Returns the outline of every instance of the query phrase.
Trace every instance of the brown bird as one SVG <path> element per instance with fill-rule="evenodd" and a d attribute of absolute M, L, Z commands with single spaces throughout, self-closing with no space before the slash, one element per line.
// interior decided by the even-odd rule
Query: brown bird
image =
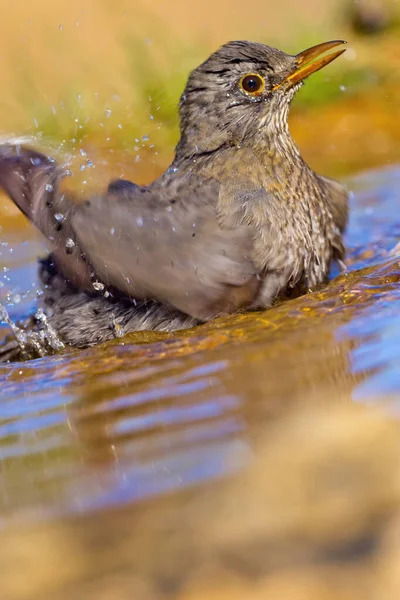
<path fill-rule="evenodd" d="M 61 191 L 59 183 L 66 173 L 53 160 L 25 147 L 7 145 L 0 147 L 0 186 L 47 238 L 53 253 L 39 265 L 43 290 L 39 312 L 25 325 L 26 333 L 0 348 L 0 361 L 42 354 L 64 345 L 87 347 L 134 330 L 175 331 L 236 310 L 271 307 L 273 300 L 294 290 L 300 294 L 327 280 L 333 259 L 341 262 L 345 256 L 342 235 L 347 222 L 348 198 L 345 189 L 333 180 L 317 175 L 303 160 L 288 130 L 289 104 L 307 77 L 337 58 L 344 50 L 326 53 L 346 42 L 330 40 L 293 56 L 259 43 L 236 41 L 225 44 L 191 73 L 180 102 L 180 138 L 172 164 L 161 177 L 145 188 L 124 180 L 111 181 L 107 193 L 76 204 Z"/>

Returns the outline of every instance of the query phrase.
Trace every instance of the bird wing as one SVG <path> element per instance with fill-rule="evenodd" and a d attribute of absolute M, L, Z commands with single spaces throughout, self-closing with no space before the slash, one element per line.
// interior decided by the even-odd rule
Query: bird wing
<path fill-rule="evenodd" d="M 100 196 L 76 207 L 72 220 L 72 225 L 80 245 L 103 283 L 116 288 L 131 297 L 143 299 L 151 297 L 171 304 L 184 312 L 201 319 L 207 319 L 218 314 L 232 312 L 251 303 L 259 287 L 259 283 L 251 258 L 252 240 L 247 227 L 222 229 L 217 219 L 215 204 L 218 197 L 218 183 L 211 181 L 192 180 L 178 178 L 147 189 L 132 189 L 130 195 L 126 189 L 121 196 L 112 195 Z"/>
<path fill-rule="evenodd" d="M 70 240 L 74 240 L 74 233 L 71 226 L 70 218 L 74 209 L 71 199 L 62 193 L 60 189 L 61 180 L 65 177 L 65 172 L 56 162 L 44 155 L 25 146 L 7 144 L 0 146 L 0 186 L 20 209 L 36 226 L 48 240 L 53 253 L 57 269 L 76 289 L 87 289 L 91 284 L 90 268 L 82 258 L 78 245 L 69 248 Z"/>
<path fill-rule="evenodd" d="M 344 262 L 346 251 L 343 239 L 343 235 L 348 224 L 349 214 L 349 194 L 346 188 L 337 181 L 327 177 L 318 176 L 319 180 L 325 189 L 325 197 L 332 214 L 334 222 L 337 228 L 337 233 L 332 242 L 335 257 L 341 269 L 345 270 L 345 264 Z"/>
<path fill-rule="evenodd" d="M 170 304 L 191 316 L 205 320 L 219 314 L 233 312 L 252 303 L 260 284 L 251 259 L 252 240 L 248 228 L 222 228 L 218 222 L 215 207 L 218 191 L 217 182 L 179 178 L 146 188 L 134 185 L 112 185 L 107 195 L 96 197 L 77 205 L 59 189 L 63 171 L 54 161 L 28 148 L 15 146 L 1 146 L 0 151 L 0 184 L 19 207 L 49 240 L 54 253 L 57 270 L 79 290 L 95 293 L 99 289 L 96 280 L 134 299 L 156 299 Z"/>

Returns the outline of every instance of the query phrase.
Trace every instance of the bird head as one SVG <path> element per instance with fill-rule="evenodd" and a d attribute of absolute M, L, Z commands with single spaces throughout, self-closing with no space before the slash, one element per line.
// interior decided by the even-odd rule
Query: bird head
<path fill-rule="evenodd" d="M 343 53 L 344 49 L 329 53 L 333 49 L 346 42 L 336 40 L 323 43 L 305 50 L 296 55 L 290 55 L 280 50 L 258 43 L 243 41 L 233 41 L 222 46 L 190 74 L 186 87 L 180 101 L 181 144 L 188 152 L 194 154 L 210 153 L 227 145 L 241 145 L 259 132 L 268 130 L 274 134 L 287 129 L 287 118 L 291 100 L 306 78 L 328 64 Z"/>

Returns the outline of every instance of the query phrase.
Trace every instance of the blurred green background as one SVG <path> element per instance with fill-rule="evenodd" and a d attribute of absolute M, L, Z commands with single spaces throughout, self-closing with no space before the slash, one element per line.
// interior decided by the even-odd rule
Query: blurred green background
<path fill-rule="evenodd" d="M 176 107 L 188 73 L 224 42 L 234 39 L 248 39 L 274 45 L 290 53 L 296 53 L 308 46 L 330 39 L 345 39 L 350 43 L 344 57 L 311 78 L 295 100 L 291 118 L 292 131 L 305 157 L 314 167 L 334 176 L 398 160 L 400 88 L 399 4 L 394 0 L 282 0 L 278 3 L 271 0 L 206 0 L 196 5 L 180 0 L 146 2 L 141 0 L 75 0 L 65 3 L 43 0 L 15 2 L 0 0 L 4 24 L 0 45 L 0 80 L 2 92 L 0 102 L 0 131 L 3 137 L 33 135 L 35 144 L 68 152 L 74 157 L 89 156 L 95 162 L 101 160 L 103 167 L 94 180 L 76 168 L 75 185 L 102 186 L 110 176 L 125 175 L 144 183 L 159 174 L 169 162 L 178 136 Z M 15 226 L 20 219 L 7 201 L 0 206 L 4 218 L 11 217 Z"/>

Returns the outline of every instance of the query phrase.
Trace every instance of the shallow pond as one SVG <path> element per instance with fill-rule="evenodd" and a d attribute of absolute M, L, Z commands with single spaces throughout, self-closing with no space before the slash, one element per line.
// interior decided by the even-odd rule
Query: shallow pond
<path fill-rule="evenodd" d="M 348 23 L 352 4 L 385 13 L 397 0 L 352 3 L 347 0 L 268 3 L 251 0 L 243 20 L 243 3 L 224 0 L 203 3 L 77 0 L 66 3 L 38 0 L 33 4 L 0 0 L 6 18 L 1 37 L 2 137 L 27 133 L 33 144 L 55 155 L 69 151 L 75 189 L 82 193 L 105 187 L 110 177 L 126 177 L 143 184 L 157 176 L 168 163 L 177 133 L 175 108 L 188 71 L 225 39 L 258 39 L 294 52 L 325 39 L 348 39 L 348 52 L 301 91 L 292 110 L 291 129 L 306 161 L 321 173 L 342 178 L 353 192 L 348 236 L 348 273 L 338 276 L 324 289 L 260 313 L 235 316 L 172 335 L 142 333 L 90 350 L 70 352 L 23 363 L 0 365 L 0 600 L 317 600 L 398 600 L 400 585 L 400 245 L 400 143 L 399 31 L 396 27 L 373 36 L 357 36 Z M 0 299 L 15 321 L 33 312 L 36 300 L 36 259 L 47 250 L 42 238 L 2 195 L 0 199 Z M 0 340 L 9 330 L 0 322 Z"/>
<path fill-rule="evenodd" d="M 399 348 L 400 320 L 400 259 L 392 252 L 400 237 L 400 168 L 394 167 L 364 173 L 347 181 L 353 193 L 350 225 L 347 234 L 349 272 L 333 280 L 328 288 L 261 313 L 235 316 L 174 335 L 141 334 L 128 337 L 121 342 L 81 352 L 71 352 L 24 363 L 0 365 L 0 507 L 2 518 L 23 511 L 45 515 L 87 511 L 99 507 L 124 504 L 223 477 L 233 469 L 242 469 L 249 459 L 254 434 L 301 399 L 323 403 L 326 396 L 356 402 L 400 392 Z M 7 300 L 11 316 L 16 319 L 31 311 L 35 301 L 36 256 L 45 250 L 42 241 L 29 227 L 22 231 L 2 234 L 0 299 Z"/>
<path fill-rule="evenodd" d="M 398 424 L 391 430 L 400 390 L 400 258 L 395 249 L 400 237 L 400 167 L 393 166 L 360 174 L 345 181 L 352 191 L 350 223 L 347 234 L 349 272 L 333 278 L 326 288 L 261 313 L 234 316 L 176 334 L 141 333 L 95 349 L 75 351 L 23 363 L 0 365 L 0 509 L 4 552 L 0 552 L 0 570 L 5 598 L 72 598 L 87 588 L 97 598 L 131 598 L 132 589 L 140 598 L 189 597 L 202 598 L 203 580 L 211 584 L 207 597 L 224 598 L 217 585 L 234 574 L 234 585 L 227 598 L 264 598 L 266 590 L 249 595 L 255 577 L 283 569 L 284 576 L 267 580 L 273 598 L 298 599 L 297 593 L 280 587 L 294 577 L 290 569 L 323 560 L 325 571 L 335 559 L 352 565 L 386 540 L 383 524 L 396 517 L 400 500 Z M 27 315 L 36 303 L 36 256 L 46 251 L 43 241 L 30 226 L 16 228 L 5 226 L 0 236 L 0 296 L 14 320 Z M 329 598 L 324 591 L 312 597 L 315 569 L 298 583 L 308 598 Z M 390 421 L 364 415 L 364 408 L 383 406 Z M 30 566 L 21 585 L 19 566 L 21 560 Z M 369 586 L 370 569 L 368 565 L 358 580 Z M 181 591 L 194 578 L 195 596 Z"/>

